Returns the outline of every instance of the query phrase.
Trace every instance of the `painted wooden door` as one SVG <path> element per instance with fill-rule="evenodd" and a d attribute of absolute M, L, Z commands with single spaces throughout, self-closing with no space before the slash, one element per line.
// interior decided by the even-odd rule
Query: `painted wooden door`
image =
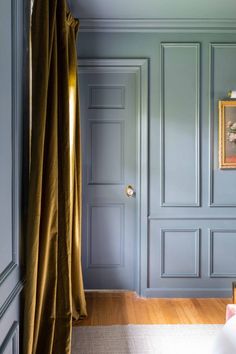
<path fill-rule="evenodd" d="M 22 111 L 22 67 L 23 33 L 22 29 L 23 9 L 22 2 L 11 0 L 1 0 L 0 3 L 0 107 L 0 354 L 19 354 L 19 324 L 20 320 L 19 301 L 19 295 L 22 288 L 22 283 L 20 279 L 19 254 L 19 238 L 20 222 L 19 218 L 20 204 L 19 196 L 20 174 L 20 119 Z"/>
<path fill-rule="evenodd" d="M 122 65 L 122 60 L 116 61 L 80 61 L 79 73 L 80 85 L 80 92 L 83 153 L 83 265 L 85 288 L 94 289 L 136 289 L 138 280 L 138 259 L 137 255 L 139 239 L 138 221 L 139 177 L 139 140 L 140 108 L 140 76 L 139 67 L 130 67 Z"/>

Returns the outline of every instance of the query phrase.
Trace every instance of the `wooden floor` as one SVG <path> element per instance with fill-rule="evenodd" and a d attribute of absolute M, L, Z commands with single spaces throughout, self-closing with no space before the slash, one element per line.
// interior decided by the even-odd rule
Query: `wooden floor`
<path fill-rule="evenodd" d="M 88 318 L 78 323 L 78 325 L 85 326 L 123 324 L 212 324 L 223 324 L 225 321 L 225 313 L 226 305 L 231 302 L 231 299 L 164 299 L 146 299 L 138 297 L 132 292 L 115 292 L 111 293 L 105 292 L 90 292 L 86 293 Z"/>

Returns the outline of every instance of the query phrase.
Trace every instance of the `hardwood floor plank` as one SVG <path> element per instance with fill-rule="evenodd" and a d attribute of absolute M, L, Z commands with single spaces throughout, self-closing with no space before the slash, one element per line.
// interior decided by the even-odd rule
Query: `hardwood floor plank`
<path fill-rule="evenodd" d="M 134 292 L 95 292 L 86 293 L 88 316 L 85 320 L 73 324 L 75 325 L 88 326 L 103 325 L 126 324 L 213 324 L 223 324 L 225 321 L 226 304 L 233 302 L 231 299 L 220 299 L 216 298 L 202 299 L 197 298 L 181 299 L 147 299 L 138 297 Z"/>

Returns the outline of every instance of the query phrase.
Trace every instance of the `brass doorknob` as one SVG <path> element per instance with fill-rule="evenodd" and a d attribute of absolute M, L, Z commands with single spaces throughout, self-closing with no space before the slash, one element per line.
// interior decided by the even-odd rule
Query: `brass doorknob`
<path fill-rule="evenodd" d="M 135 197 L 135 191 L 133 186 L 132 185 L 128 185 L 126 188 L 125 192 L 126 192 L 127 197 Z"/>

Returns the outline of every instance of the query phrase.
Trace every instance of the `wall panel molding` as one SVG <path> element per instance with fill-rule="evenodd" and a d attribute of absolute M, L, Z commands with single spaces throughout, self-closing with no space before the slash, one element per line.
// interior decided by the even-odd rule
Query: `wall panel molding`
<path fill-rule="evenodd" d="M 215 80 L 215 49 L 221 49 L 236 48 L 236 43 L 210 43 L 209 46 L 209 113 L 210 111 L 209 118 L 209 198 L 208 205 L 211 207 L 236 207 L 236 203 L 219 203 L 215 202 L 214 193 L 214 170 L 215 154 L 214 150 L 215 146 L 214 146 L 216 130 L 215 119 L 215 84 L 214 86 Z M 217 118 L 218 116 L 218 109 L 217 111 Z M 218 133 L 217 135 L 217 142 L 218 140 Z M 225 91 L 225 96 L 227 93 Z M 223 97 L 220 98 L 223 99 Z M 218 154 L 217 157 L 218 160 Z M 218 128 L 218 123 L 217 126 Z"/>
<path fill-rule="evenodd" d="M 1 320 L 5 313 L 11 305 L 15 299 L 20 293 L 22 290 L 24 286 L 24 281 L 19 281 L 14 288 L 5 301 L 0 308 L 0 320 Z"/>
<path fill-rule="evenodd" d="M 161 182 L 160 191 L 160 207 L 200 207 L 200 194 L 201 190 L 200 179 L 200 43 L 161 43 L 161 90 L 160 122 L 161 127 L 160 146 L 160 170 L 161 168 L 160 177 L 160 184 Z M 165 77 L 167 68 L 166 63 L 166 58 L 165 50 L 170 48 L 185 49 L 194 49 L 195 53 L 195 80 L 196 78 L 195 87 L 195 98 L 194 96 L 195 104 L 195 120 L 194 124 L 195 128 L 195 199 L 191 202 L 166 202 L 166 176 L 165 172 L 166 164 L 165 137 L 166 131 L 166 110 L 165 103 L 166 95 L 165 91 L 166 87 Z"/>
<path fill-rule="evenodd" d="M 12 350 L 11 354 L 19 354 L 19 324 L 16 320 L 12 325 L 5 338 L 3 342 L 0 347 L 0 352 L 1 354 L 10 353 L 9 351 L 5 352 L 8 348 L 10 344 L 12 348 Z"/>
<path fill-rule="evenodd" d="M 214 270 L 215 268 L 214 264 L 219 260 L 216 259 L 214 254 L 215 242 L 214 238 L 217 233 L 224 234 L 223 238 L 230 234 L 234 234 L 235 236 L 235 245 L 236 247 L 236 229 L 227 229 L 221 228 L 223 229 L 210 229 L 208 230 L 209 244 L 209 277 L 212 278 L 236 278 L 236 271 L 232 272 L 228 272 L 222 271 L 223 272 L 218 272 Z M 224 257 L 224 263 L 227 263 L 229 255 L 228 253 L 222 254 L 222 246 L 220 250 L 221 256 L 221 258 Z M 233 263 L 236 263 L 236 255 L 234 252 L 235 256 L 235 262 Z M 235 247 L 230 247 L 232 248 L 231 249 L 235 250 Z M 222 262 L 222 259 L 219 259 L 220 262 Z"/>
<path fill-rule="evenodd" d="M 163 228 L 159 231 L 161 231 L 161 255 L 160 253 L 161 261 L 161 278 L 198 278 L 200 275 L 200 229 L 183 229 L 173 228 L 165 229 Z M 171 272 L 171 273 L 166 271 L 166 259 L 165 254 L 166 244 L 165 237 L 167 232 L 174 232 L 178 233 L 182 232 L 183 233 L 190 232 L 194 234 L 194 255 L 195 253 L 194 260 L 194 265 L 195 271 L 191 273 L 192 272 Z"/>

